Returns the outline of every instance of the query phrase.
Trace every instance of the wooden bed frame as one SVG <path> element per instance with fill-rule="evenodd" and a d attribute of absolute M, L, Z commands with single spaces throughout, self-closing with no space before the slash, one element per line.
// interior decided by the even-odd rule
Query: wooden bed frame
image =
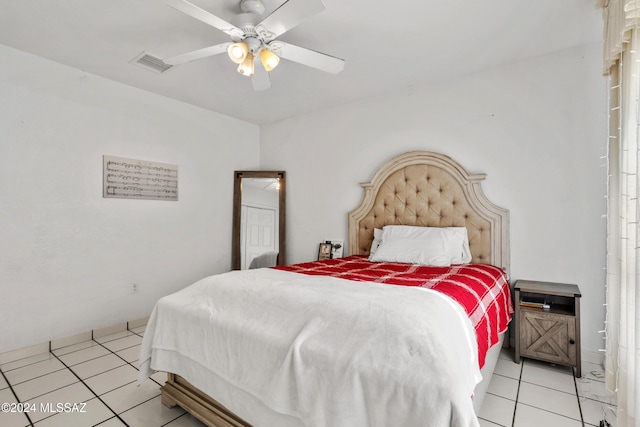
<path fill-rule="evenodd" d="M 463 226 L 467 227 L 473 263 L 487 263 L 502 267 L 505 271 L 509 272 L 509 212 L 493 204 L 485 197 L 480 185 L 486 174 L 470 174 L 458 163 L 445 155 L 423 151 L 413 151 L 396 157 L 379 169 L 370 182 L 362 183 L 365 192 L 361 205 L 349 213 L 349 248 L 351 254 L 368 254 L 373 238 L 373 230 L 388 225 L 415 225 L 436 227 Z M 225 407 L 178 375 L 169 373 L 167 382 L 161 387 L 163 404 L 170 407 L 178 405 L 207 425 L 217 427 L 243 427 L 251 426 Z"/>

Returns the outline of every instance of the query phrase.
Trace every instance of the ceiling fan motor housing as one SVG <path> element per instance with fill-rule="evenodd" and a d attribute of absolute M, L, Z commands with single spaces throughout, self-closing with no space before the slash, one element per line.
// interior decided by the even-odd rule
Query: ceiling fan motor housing
<path fill-rule="evenodd" d="M 258 53 L 262 48 L 262 41 L 258 39 L 259 38 L 252 36 L 250 36 L 246 38 L 245 37 L 244 42 L 248 44 L 249 50 L 253 55 L 257 55 Z"/>
<path fill-rule="evenodd" d="M 240 5 L 241 10 L 246 13 L 252 13 L 256 14 L 260 16 L 265 13 L 265 8 L 264 4 L 262 0 L 241 0 Z"/>
<path fill-rule="evenodd" d="M 240 3 L 240 7 L 243 13 L 241 13 L 232 18 L 231 23 L 242 30 L 244 32 L 243 36 L 233 41 L 243 41 L 247 43 L 249 50 L 253 55 L 257 55 L 264 45 L 264 41 L 255 26 L 260 22 L 265 11 L 265 7 L 262 0 L 242 0 Z"/>
<path fill-rule="evenodd" d="M 262 15 L 265 10 L 264 3 L 260 0 L 244 0 L 239 4 L 243 13 L 238 14 L 231 19 L 231 23 L 242 30 L 248 35 L 255 34 L 255 27 L 262 19 Z"/>

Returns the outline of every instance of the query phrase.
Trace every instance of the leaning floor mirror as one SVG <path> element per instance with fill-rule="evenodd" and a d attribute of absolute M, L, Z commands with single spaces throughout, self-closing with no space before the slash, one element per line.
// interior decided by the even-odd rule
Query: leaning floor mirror
<path fill-rule="evenodd" d="M 233 221 L 232 232 L 232 269 L 236 270 L 284 265 L 286 252 L 285 241 L 285 223 L 286 175 L 284 171 L 234 171 L 234 178 Z"/>

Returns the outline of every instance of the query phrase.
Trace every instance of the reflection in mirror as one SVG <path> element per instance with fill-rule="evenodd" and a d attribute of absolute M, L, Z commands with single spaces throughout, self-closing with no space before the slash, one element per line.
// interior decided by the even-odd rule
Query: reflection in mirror
<path fill-rule="evenodd" d="M 286 192 L 285 171 L 235 171 L 234 176 L 234 201 L 232 247 L 232 269 L 242 269 L 266 267 L 285 264 L 285 204 Z"/>

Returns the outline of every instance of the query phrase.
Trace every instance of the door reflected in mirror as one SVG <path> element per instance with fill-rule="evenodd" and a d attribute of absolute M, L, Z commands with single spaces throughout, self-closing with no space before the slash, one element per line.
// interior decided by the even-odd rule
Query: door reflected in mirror
<path fill-rule="evenodd" d="M 234 181 L 234 202 L 232 248 L 232 269 L 242 269 L 271 267 L 285 262 L 285 246 L 284 242 L 285 230 L 285 193 L 286 189 L 285 172 L 281 171 L 236 171 Z"/>

